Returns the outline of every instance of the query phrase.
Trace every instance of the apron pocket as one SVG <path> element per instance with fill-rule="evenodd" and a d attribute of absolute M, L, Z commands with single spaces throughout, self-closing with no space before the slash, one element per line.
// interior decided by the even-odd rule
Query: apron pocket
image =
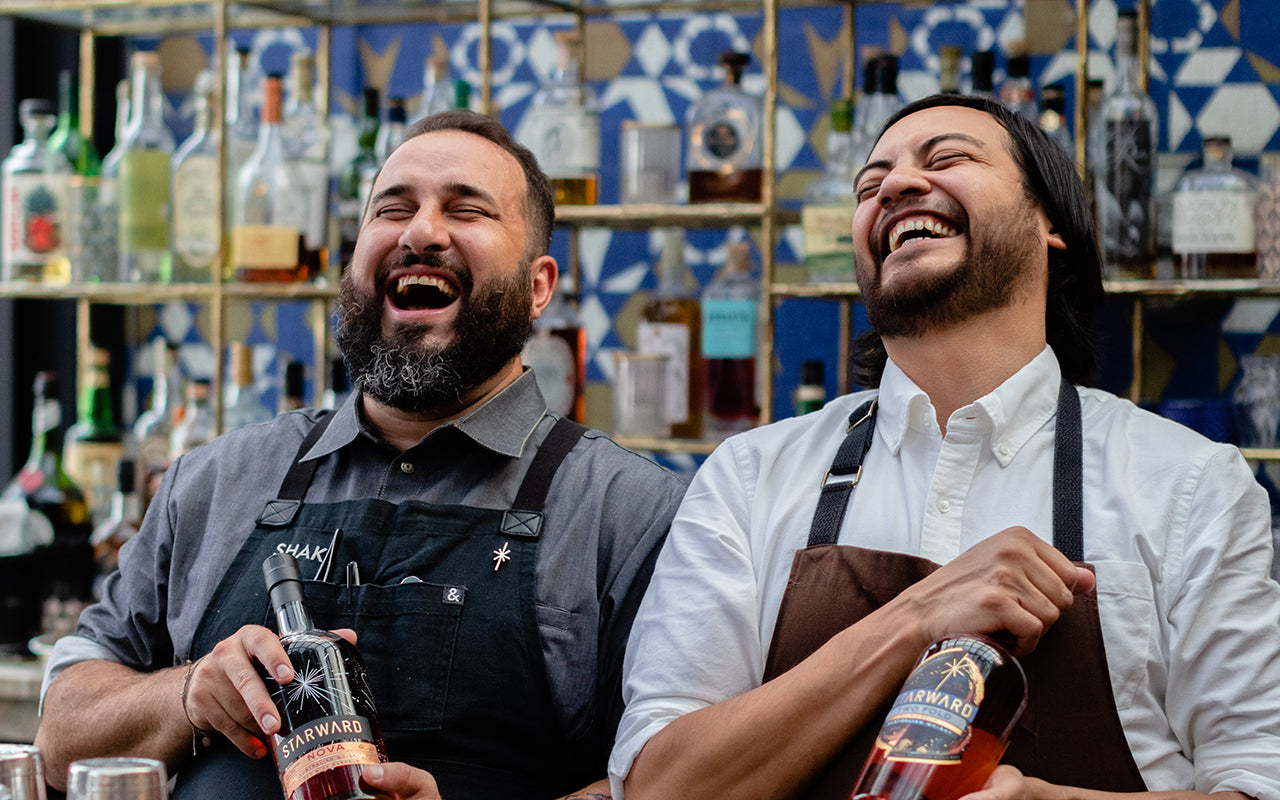
<path fill-rule="evenodd" d="M 465 588 L 422 582 L 383 586 L 368 584 L 352 587 L 307 581 L 306 600 L 317 626 L 327 629 L 346 627 L 355 629 L 358 635 L 357 646 L 366 663 L 382 729 L 401 731 L 433 731 L 442 727 L 457 633 L 465 598 Z"/>

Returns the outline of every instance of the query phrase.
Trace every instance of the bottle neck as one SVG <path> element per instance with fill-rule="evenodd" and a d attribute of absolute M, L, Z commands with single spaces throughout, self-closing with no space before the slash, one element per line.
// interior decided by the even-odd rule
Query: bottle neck
<path fill-rule="evenodd" d="M 32 414 L 32 439 L 26 466 L 30 468 L 38 468 L 47 457 L 56 461 L 62 446 L 62 435 L 59 429 L 61 418 L 60 405 L 55 398 L 37 398 Z"/>
<path fill-rule="evenodd" d="M 133 93 L 130 117 L 126 137 L 130 140 L 138 138 L 144 130 L 162 123 L 163 117 L 163 96 L 159 82 L 159 78 L 155 70 L 148 68 L 135 70 L 132 77 L 132 89 Z"/>
<path fill-rule="evenodd" d="M 276 606 L 275 611 L 278 629 L 280 636 L 299 634 L 315 628 L 302 600 L 290 600 Z"/>

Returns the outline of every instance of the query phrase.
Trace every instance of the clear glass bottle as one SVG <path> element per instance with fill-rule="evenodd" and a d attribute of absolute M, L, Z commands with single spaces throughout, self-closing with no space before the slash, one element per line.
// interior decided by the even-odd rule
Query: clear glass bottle
<path fill-rule="evenodd" d="M 270 737 L 270 749 L 288 800 L 320 800 L 328 798 L 347 800 L 373 800 L 378 796 L 365 791 L 359 778 L 364 766 L 388 761 L 366 668 L 355 646 L 336 634 L 314 626 L 304 602 L 302 577 L 295 557 L 277 552 L 263 562 L 263 574 L 282 645 L 294 669 L 296 680 L 283 686 L 263 670 L 259 670 L 281 718 L 279 731 Z"/>
<path fill-rule="evenodd" d="M 195 108 L 195 125 L 193 134 L 176 149 L 171 162 L 172 192 L 173 278 L 175 282 L 211 282 L 219 265 L 221 237 L 220 212 L 220 193 L 218 140 L 214 129 L 214 97 L 217 90 L 215 71 L 204 70 L 197 75 L 193 89 L 193 100 Z"/>
<path fill-rule="evenodd" d="M 404 98 L 400 97 L 387 97 L 387 118 L 379 127 L 375 148 L 379 164 L 384 163 L 402 140 L 407 126 Z"/>
<path fill-rule="evenodd" d="M 533 97 L 521 125 L 519 137 L 535 154 L 553 189 L 556 205 L 592 205 L 598 202 L 598 186 L 600 166 L 600 110 L 595 92 L 583 81 L 580 69 L 581 37 L 575 30 L 559 30 L 555 35 L 559 51 L 558 67 Z"/>
<path fill-rule="evenodd" d="M 1233 153 L 1229 136 L 1206 136 L 1203 140 L 1203 161 L 1201 167 L 1189 169 L 1176 184 L 1173 193 L 1172 247 L 1179 276 L 1184 279 L 1205 278 L 1254 278 L 1258 277 L 1256 229 L 1256 212 L 1258 200 L 1258 180 L 1252 175 L 1232 166 Z"/>
<path fill-rule="evenodd" d="M 736 201 L 741 202 L 760 202 L 762 189 L 763 112 L 758 98 L 746 93 L 741 87 L 743 73 L 750 60 L 748 53 L 727 51 L 721 54 L 719 62 L 725 69 L 725 81 L 723 85 L 706 93 L 690 106 L 686 123 L 687 132 L 686 165 L 689 183 L 689 203 Z"/>
<path fill-rule="evenodd" d="M 256 116 L 257 106 L 254 89 L 258 82 L 251 49 L 237 46 L 228 41 L 227 76 L 227 96 L 224 110 L 225 126 L 228 135 L 226 173 L 227 186 L 230 197 L 234 197 L 235 184 L 239 170 L 249 159 L 257 145 L 259 124 Z"/>
<path fill-rule="evenodd" d="M 1041 107 L 1038 119 L 1039 127 L 1058 143 L 1074 158 L 1075 154 L 1075 143 L 1070 131 L 1066 110 L 1065 88 L 1060 84 L 1050 84 L 1041 90 Z"/>
<path fill-rule="evenodd" d="M 112 494 L 108 514 L 94 528 L 90 541 L 93 551 L 96 570 L 93 593 L 95 598 L 101 598 L 101 584 L 105 577 L 117 568 L 119 549 L 139 531 L 142 515 L 137 489 L 137 483 L 134 459 L 122 458 L 117 465 L 114 489 Z"/>
<path fill-rule="evenodd" d="M 854 283 L 852 223 L 856 202 L 853 191 L 852 128 L 853 104 L 850 98 L 834 101 L 830 111 L 831 127 L 827 135 L 826 164 L 823 174 L 808 184 L 804 195 L 801 216 L 805 247 L 804 264 L 812 281 Z"/>
<path fill-rule="evenodd" d="M 306 187 L 286 153 L 281 123 L 282 77 L 273 73 L 263 80 L 263 102 L 258 145 L 238 175 L 233 207 L 231 234 L 231 260 L 236 280 L 247 282 L 294 282 L 309 278 L 302 256 L 304 227 L 307 207 Z"/>
<path fill-rule="evenodd" d="M 62 153 L 67 160 L 72 173 L 81 176 L 97 176 L 100 171 L 100 160 L 92 138 L 82 135 L 79 116 L 79 96 L 74 72 L 62 69 L 59 73 L 59 103 L 57 124 L 49 139 L 50 150 Z"/>
<path fill-rule="evenodd" d="M 944 45 L 939 48 L 939 92 L 945 94 L 962 94 L 961 76 L 963 49 L 958 45 Z"/>
<path fill-rule="evenodd" d="M 1259 197 L 1256 219 L 1258 262 L 1258 273 L 1260 278 L 1270 281 L 1280 280 L 1280 153 L 1264 153 L 1260 160 L 1260 174 Z"/>
<path fill-rule="evenodd" d="M 1104 274 L 1109 277 L 1153 278 L 1156 225 L 1153 198 L 1157 136 L 1156 110 L 1151 98 L 1140 89 L 1136 12 L 1120 11 L 1117 20 L 1116 73 L 1114 85 L 1103 101 L 1089 132 L 1089 149 Z"/>
<path fill-rule="evenodd" d="M 414 121 L 439 112 L 453 108 L 455 96 L 453 87 L 449 79 L 449 64 L 447 56 L 440 55 L 430 57 L 424 62 L 423 89 L 419 97 L 417 111 L 414 117 Z"/>
<path fill-rule="evenodd" d="M 174 352 L 163 337 L 158 337 L 149 344 L 149 362 L 152 378 L 152 388 L 148 408 L 136 418 L 132 429 L 134 445 L 136 449 L 136 465 L 143 511 L 147 508 L 169 463 L 172 432 L 183 411 L 183 399 L 182 382 Z"/>
<path fill-rule="evenodd" d="M 586 333 L 575 309 L 567 297 L 567 282 L 561 277 L 551 301 L 534 324 L 534 333 L 526 344 L 522 357 L 523 362 L 533 369 L 538 386 L 550 410 L 582 424 L 585 418 Z"/>
<path fill-rule="evenodd" d="M 330 137 L 329 126 L 315 105 L 315 57 L 311 52 L 296 51 L 291 58 L 286 104 L 283 115 L 286 152 L 305 188 L 306 204 L 303 239 L 304 251 L 302 256 L 307 273 L 314 278 L 322 275 L 328 266 L 328 205 L 330 193 L 329 147 Z"/>
<path fill-rule="evenodd" d="M 1037 122 L 1039 118 L 1039 107 L 1036 99 L 1035 88 L 1031 78 L 1031 60 L 1028 54 L 1015 54 L 1008 57 L 1006 61 L 1006 78 L 1002 83 L 1000 89 L 1000 100 L 1005 106 L 1033 122 Z"/>
<path fill-rule="evenodd" d="M 0 168 L 3 198 L 3 243 L 2 280 L 20 280 L 44 283 L 66 283 L 71 275 L 66 252 L 69 165 L 60 153 L 50 149 L 48 139 L 55 122 L 51 104 L 44 99 L 26 99 L 19 104 L 19 116 L 24 132 L 24 140 L 13 147 Z"/>
<path fill-rule="evenodd" d="M 132 282 L 168 282 L 171 277 L 171 263 L 169 222 L 170 162 L 174 149 L 174 141 L 163 118 L 164 99 L 160 79 L 160 62 L 158 52 L 144 51 L 133 53 L 131 72 L 131 112 L 120 164 L 117 189 L 119 204 L 120 238 L 120 279 Z"/>
<path fill-rule="evenodd" d="M 103 348 L 93 348 L 88 369 L 83 371 L 84 381 L 78 392 L 78 418 L 65 435 L 63 462 L 68 475 L 84 492 L 89 505 L 91 518 L 96 522 L 109 512 L 111 494 L 114 488 L 117 464 L 124 455 L 124 443 L 122 433 L 116 422 L 111 392 L 110 352 Z"/>
<path fill-rule="evenodd" d="M 366 187 L 370 186 L 379 165 L 376 150 L 379 128 L 379 92 L 376 88 L 366 87 L 363 92 L 362 114 L 357 127 L 357 152 L 344 166 L 338 177 L 336 211 L 338 219 L 340 247 L 339 260 L 344 269 L 349 262 L 353 254 L 363 215 Z"/>
<path fill-rule="evenodd" d="M 243 342 L 231 342 L 230 347 L 230 368 L 231 382 L 228 389 L 223 415 L 223 428 L 227 431 L 270 420 L 274 416 L 271 410 L 262 402 L 255 385 L 255 375 L 253 361 L 253 347 Z"/>
<path fill-rule="evenodd" d="M 860 127 L 855 136 L 855 151 L 851 157 L 857 171 L 867 161 L 883 126 L 894 113 L 904 105 L 898 91 L 897 83 L 898 73 L 898 58 L 892 55 L 884 54 L 875 57 L 866 65 L 869 88 L 860 105 L 862 117 Z"/>
<path fill-rule="evenodd" d="M 211 380 L 205 377 L 191 378 L 185 385 L 185 401 L 180 420 L 171 431 L 169 456 L 171 461 L 186 452 L 212 440 L 215 435 L 215 423 L 211 399 Z"/>
<path fill-rule="evenodd" d="M 663 230 L 663 245 L 657 270 L 658 284 L 654 294 L 645 305 L 637 329 L 637 349 L 640 353 L 667 356 L 667 378 L 665 387 L 666 421 L 670 423 L 672 437 L 696 439 L 702 437 L 703 375 L 701 352 L 701 311 L 696 289 L 696 281 L 689 272 L 684 256 L 685 236 L 683 228 L 668 228 Z"/>
<path fill-rule="evenodd" d="M 118 179 L 130 114 L 131 93 L 129 79 L 123 79 L 116 84 L 116 110 L 113 146 L 102 159 L 96 201 L 90 209 L 82 209 L 82 214 L 91 213 L 96 219 L 81 221 L 85 231 L 94 233 L 92 239 L 81 238 L 77 260 L 74 266 L 77 280 L 89 283 L 120 281 Z"/>
<path fill-rule="evenodd" d="M 751 273 L 750 248 L 745 241 L 729 243 L 725 265 L 703 292 L 701 348 L 705 375 L 705 395 L 708 414 L 704 419 L 704 429 L 715 438 L 747 430 L 756 423 L 759 412 L 756 397 L 756 356 L 758 340 L 759 285 Z"/>

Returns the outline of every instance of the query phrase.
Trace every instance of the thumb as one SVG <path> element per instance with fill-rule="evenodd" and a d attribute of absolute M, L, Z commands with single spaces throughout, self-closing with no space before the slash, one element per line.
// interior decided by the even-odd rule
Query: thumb
<path fill-rule="evenodd" d="M 1092 570 L 1081 567 L 1076 567 L 1076 578 L 1072 588 L 1072 592 L 1074 596 L 1078 597 L 1086 595 L 1095 589 L 1096 585 L 1096 577 Z"/>

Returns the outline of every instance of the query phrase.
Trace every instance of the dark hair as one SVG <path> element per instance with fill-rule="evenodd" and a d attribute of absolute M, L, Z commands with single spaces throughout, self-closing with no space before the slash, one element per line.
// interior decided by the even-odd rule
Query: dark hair
<path fill-rule="evenodd" d="M 520 165 L 526 178 L 525 213 L 528 225 L 528 256 L 535 257 L 549 252 L 554 224 L 554 196 L 546 176 L 541 169 L 533 153 L 514 139 L 503 125 L 490 117 L 464 109 L 454 109 L 436 113 L 416 121 L 407 128 L 401 143 L 430 132 L 456 130 L 476 135 L 494 143 L 513 156 Z"/>
<path fill-rule="evenodd" d="M 1065 250 L 1049 249 L 1046 319 L 1046 340 L 1056 353 L 1063 377 L 1077 385 L 1093 385 L 1097 378 L 1098 362 L 1095 335 L 1088 325 L 1103 301 L 1102 268 L 1095 223 L 1072 156 L 1033 122 L 992 99 L 976 96 L 938 93 L 904 106 L 885 123 L 876 139 L 901 119 L 923 110 L 943 106 L 959 106 L 988 113 L 1007 131 L 1012 145 L 1009 152 L 1021 170 L 1025 190 L 1042 207 L 1052 228 L 1066 244 Z M 855 380 L 862 386 L 879 386 L 887 356 L 878 332 L 873 329 L 859 336 L 855 344 Z"/>

